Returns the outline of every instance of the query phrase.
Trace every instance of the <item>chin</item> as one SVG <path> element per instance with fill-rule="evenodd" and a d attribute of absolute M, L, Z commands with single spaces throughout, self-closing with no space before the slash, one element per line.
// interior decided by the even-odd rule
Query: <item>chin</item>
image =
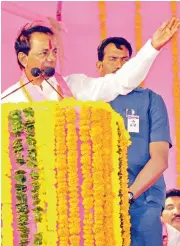
<path fill-rule="evenodd" d="M 172 227 L 173 227 L 177 230 L 180 231 L 180 223 L 179 223 L 174 224 L 173 222 Z"/>

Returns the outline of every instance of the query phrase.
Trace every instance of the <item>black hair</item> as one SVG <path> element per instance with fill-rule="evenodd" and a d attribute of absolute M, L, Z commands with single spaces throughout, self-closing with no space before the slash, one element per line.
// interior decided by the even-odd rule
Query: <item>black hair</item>
<path fill-rule="evenodd" d="M 108 44 L 112 43 L 117 47 L 115 48 L 121 49 L 122 44 L 123 45 L 127 48 L 129 52 L 129 56 L 131 57 L 132 53 L 132 48 L 130 43 L 125 39 L 121 37 L 110 37 L 106 39 L 102 41 L 102 42 L 99 46 L 97 50 L 98 54 L 98 59 L 99 61 L 103 61 L 104 57 L 104 50 Z"/>
<path fill-rule="evenodd" d="M 175 197 L 176 196 L 180 197 L 180 190 L 176 189 L 171 189 L 167 191 L 166 194 L 166 199 L 170 197 Z M 164 209 L 165 208 L 162 208 L 162 213 Z"/>
<path fill-rule="evenodd" d="M 21 69 L 23 69 L 24 68 L 22 64 L 20 62 L 18 58 L 18 54 L 19 52 L 23 52 L 24 54 L 28 55 L 29 52 L 31 48 L 30 43 L 30 39 L 32 34 L 36 32 L 52 35 L 54 35 L 53 31 L 49 28 L 48 27 L 39 25 L 31 26 L 29 28 L 25 28 L 27 27 L 27 23 L 22 29 L 15 42 L 15 43 L 14 47 L 16 52 L 17 58 L 18 63 Z"/>
<path fill-rule="evenodd" d="M 171 189 L 167 191 L 166 194 L 166 199 L 169 197 L 175 197 L 176 196 L 180 197 L 180 190 L 176 189 Z"/>

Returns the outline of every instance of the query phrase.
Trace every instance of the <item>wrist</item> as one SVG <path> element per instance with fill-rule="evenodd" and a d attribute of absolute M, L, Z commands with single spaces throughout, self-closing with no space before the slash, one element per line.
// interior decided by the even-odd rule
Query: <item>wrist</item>
<path fill-rule="evenodd" d="M 128 195 L 129 199 L 129 203 L 130 205 L 134 203 L 135 200 L 133 192 L 130 192 L 129 190 Z"/>
<path fill-rule="evenodd" d="M 152 47 L 158 51 L 160 51 L 161 47 L 162 46 L 155 44 L 157 43 L 154 43 L 153 39 L 151 42 Z"/>

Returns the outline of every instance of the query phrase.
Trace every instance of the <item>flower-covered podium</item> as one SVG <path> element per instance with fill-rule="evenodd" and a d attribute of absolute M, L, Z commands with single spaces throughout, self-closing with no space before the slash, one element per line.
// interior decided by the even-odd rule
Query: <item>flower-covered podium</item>
<path fill-rule="evenodd" d="M 10 103 L 2 105 L 2 246 L 31 246 L 35 245 L 52 246 L 80 246 L 130 246 L 130 226 L 128 197 L 127 150 L 130 143 L 128 134 L 125 129 L 122 117 L 115 113 L 108 104 L 101 102 L 80 102 L 73 99 L 65 99 L 60 102 L 50 102 L 22 103 L 16 104 Z"/>

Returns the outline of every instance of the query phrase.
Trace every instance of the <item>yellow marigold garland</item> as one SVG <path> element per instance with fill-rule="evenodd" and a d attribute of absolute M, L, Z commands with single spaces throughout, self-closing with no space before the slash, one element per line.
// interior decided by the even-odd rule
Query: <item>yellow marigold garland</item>
<path fill-rule="evenodd" d="M 56 112 L 56 117 L 55 134 L 56 144 L 55 142 L 56 151 L 55 155 L 56 159 L 57 181 L 57 201 L 58 223 L 58 241 L 60 241 L 60 245 L 65 246 L 67 246 L 69 242 L 68 218 L 68 200 L 67 202 L 68 194 L 67 173 L 68 170 L 67 165 L 66 150 L 67 152 L 66 141 L 66 135 L 64 129 L 66 127 L 65 110 L 65 109 L 58 106 L 57 105 Z"/>
<path fill-rule="evenodd" d="M 114 139 L 115 137 L 113 133 L 112 135 L 111 120 L 111 113 L 104 110 L 102 110 L 103 117 L 102 126 L 102 132 L 103 158 L 104 171 L 105 189 L 105 201 L 104 208 L 105 222 L 104 226 L 105 230 L 105 235 L 106 239 L 105 244 L 106 246 L 117 245 L 121 246 L 121 243 L 117 244 L 116 243 L 115 235 L 118 234 L 118 241 L 121 241 L 121 236 L 120 238 L 121 233 L 119 233 L 121 230 L 119 220 L 118 221 L 118 228 L 117 226 L 115 233 L 113 229 L 114 227 L 114 221 L 113 215 L 115 211 L 114 210 L 113 202 L 114 197 L 112 185 L 115 180 L 118 180 L 118 170 L 113 170 L 113 155 L 116 159 L 117 157 L 117 153 L 113 153 L 113 149 L 115 149 Z M 116 175 L 116 179 L 114 179 L 113 171 L 117 171 Z M 119 212 L 119 207 L 118 205 L 118 209 L 116 205 L 117 211 L 116 217 Z M 114 132 L 115 134 L 115 130 L 114 128 Z M 117 162 L 117 166 L 118 168 L 118 164 Z M 117 190 L 117 194 L 118 196 L 118 192 Z M 117 136 L 117 131 L 116 134 Z"/>
<path fill-rule="evenodd" d="M 1 171 L 2 171 L 1 175 L 2 179 L 2 245 L 14 246 L 13 245 L 13 239 L 14 241 L 13 233 L 13 229 L 12 224 L 13 224 L 12 203 L 12 197 L 11 192 L 12 186 L 10 177 L 11 175 L 11 164 L 9 156 L 9 139 L 8 120 L 8 116 L 9 110 L 8 112 L 7 108 L 2 108 L 2 124 L 1 128 L 2 132 L 2 147 L 1 151 L 2 157 L 2 167 Z"/>
<path fill-rule="evenodd" d="M 175 127 L 176 145 L 176 164 L 177 180 L 176 178 L 177 187 L 180 188 L 180 79 L 178 75 L 179 71 L 178 56 L 178 34 L 176 34 L 174 38 L 172 40 L 172 60 L 173 80 L 173 87 L 174 103 L 174 107 L 175 123 Z M 175 18 L 177 14 L 177 3 L 176 1 L 172 1 L 171 4 L 171 8 L 172 14 Z"/>
<path fill-rule="evenodd" d="M 73 99 L 66 99 L 61 102 L 61 106 L 81 106 L 85 105 L 91 107 L 95 109 L 104 109 L 109 112 L 113 113 L 113 115 L 114 121 L 119 122 L 118 125 L 120 132 L 120 137 L 119 141 L 121 145 L 121 147 L 119 147 L 119 152 L 120 154 L 119 159 L 121 160 L 120 167 L 120 172 L 123 173 L 123 181 L 121 181 L 121 194 L 123 194 L 121 197 L 122 200 L 120 206 L 120 212 L 122 216 L 123 223 L 119 220 L 120 221 L 116 223 L 116 227 L 119 231 L 119 227 L 120 223 L 122 223 L 124 227 L 122 233 L 123 241 L 123 245 L 130 245 L 130 219 L 129 212 L 128 191 L 128 183 L 127 162 L 127 148 L 130 144 L 130 137 L 124 126 L 123 118 L 114 112 L 110 106 L 110 105 L 106 104 L 102 102 L 88 102 L 84 103 L 78 101 L 78 102 Z M 114 154 L 118 149 L 117 147 L 113 147 L 114 149 L 113 153 L 113 157 L 116 161 L 115 160 L 116 165 L 120 165 L 118 159 L 117 161 L 118 155 Z M 115 242 L 120 241 L 119 245 L 121 245 L 121 240 L 122 242 L 121 236 L 116 233 L 117 237 L 117 241 Z M 118 181 L 114 181 L 119 185 Z M 116 135 L 114 127 L 114 135 L 115 133 Z M 114 205 L 117 206 L 117 204 Z"/>
<path fill-rule="evenodd" d="M 79 235 L 80 231 L 80 227 L 79 206 L 79 190 L 78 185 L 79 187 L 78 172 L 78 158 L 77 141 L 78 139 L 76 131 L 76 112 L 74 108 L 66 108 L 65 112 L 67 125 L 66 124 L 67 129 L 67 133 L 66 142 L 68 154 L 67 156 L 68 176 L 69 201 L 69 232 L 70 234 L 69 238 L 70 244 L 74 246 L 79 245 L 80 241 L 80 237 Z"/>
<path fill-rule="evenodd" d="M 39 106 L 35 111 L 35 125 L 37 148 L 37 162 L 39 170 L 40 178 L 39 176 L 40 189 L 40 193 L 39 195 L 41 203 L 40 204 L 44 211 L 42 223 L 38 223 L 38 232 L 42 232 L 43 245 L 52 246 L 56 245 L 58 239 L 57 234 L 56 226 L 57 218 L 57 204 L 55 184 L 56 184 L 55 172 L 54 167 L 55 169 L 54 145 L 54 137 L 55 115 L 55 109 L 54 105 L 48 102 L 40 103 Z M 48 203 L 46 207 L 47 200 Z M 45 109 L 48 108 L 48 110 Z"/>
<path fill-rule="evenodd" d="M 92 246 L 94 245 L 93 224 L 93 216 L 92 212 L 93 208 L 93 197 L 92 188 L 93 186 L 91 168 L 92 170 L 91 159 L 91 153 L 90 132 L 90 109 L 87 107 L 82 107 L 80 112 L 79 131 L 80 138 L 81 142 L 81 160 L 80 158 L 83 179 L 81 191 L 82 196 L 83 200 L 84 213 L 83 228 L 83 232 L 84 246 Z"/>
<path fill-rule="evenodd" d="M 91 108 L 91 123 L 90 134 L 92 142 L 92 171 L 93 185 L 94 207 L 94 223 L 93 228 L 94 232 L 95 244 L 97 246 L 101 246 L 105 245 L 105 240 L 104 221 L 104 198 L 105 192 L 104 185 L 105 187 L 104 173 L 103 156 L 102 158 L 103 153 L 102 140 L 102 129 L 101 122 L 102 120 L 101 113 L 100 109 L 97 109 Z"/>
<path fill-rule="evenodd" d="M 22 91 L 24 95 L 28 101 L 29 102 L 33 102 L 33 100 L 29 92 L 28 91 L 25 86 L 23 87 L 22 87 Z M 23 79 L 21 77 L 20 82 L 20 86 L 22 86 L 24 85 Z"/>
<path fill-rule="evenodd" d="M 38 167 L 40 170 L 41 183 L 40 190 L 40 197 L 42 205 L 44 205 L 44 209 L 46 209 L 45 203 L 47 202 L 47 196 L 50 201 L 49 212 L 47 210 L 48 220 L 46 222 L 46 213 L 43 214 L 43 223 L 38 223 L 38 230 L 43 232 L 43 245 L 52 245 L 58 241 L 57 234 L 55 232 L 57 217 L 56 205 L 58 201 L 53 191 L 52 187 L 56 182 L 55 176 L 53 168 L 55 167 L 55 160 L 48 157 L 48 154 L 53 153 L 54 137 L 53 138 L 54 130 L 53 125 L 55 126 L 57 116 L 55 113 L 55 106 L 54 102 L 44 102 L 42 103 L 33 103 L 29 105 L 33 107 L 39 112 L 35 116 L 36 124 L 35 129 L 40 134 L 35 136 L 43 141 L 37 143 L 38 157 L 37 155 L 38 163 Z M 66 112 L 66 117 L 68 128 L 68 134 L 66 138 L 66 142 L 68 146 L 68 151 L 69 155 L 68 160 L 68 181 L 70 196 L 70 218 L 69 223 L 70 239 L 71 245 L 79 245 L 80 240 L 79 235 L 80 229 L 79 212 L 78 201 L 79 203 L 78 192 L 78 169 L 77 164 L 71 156 L 76 157 L 77 155 L 77 136 L 75 132 L 76 130 L 75 124 L 76 120 L 75 110 L 69 108 Z M 121 165 L 121 173 L 123 171 L 124 178 L 121 184 L 121 192 L 123 192 L 122 203 L 118 212 L 123 214 L 122 218 L 124 221 L 123 240 L 128 244 L 123 244 L 128 246 L 130 241 L 130 225 L 128 211 L 128 206 L 129 206 L 127 193 L 128 189 L 127 184 L 127 146 L 129 139 L 129 135 L 125 130 L 123 121 L 121 117 L 113 111 L 109 105 L 101 102 L 79 102 L 73 99 L 66 99 L 59 103 L 60 107 L 79 106 L 93 107 L 94 109 L 104 109 L 112 114 L 114 118 L 114 122 L 119 121 L 121 139 L 120 144 L 121 161 L 123 165 Z M 106 165 L 100 168 L 96 164 L 101 163 L 105 160 L 106 152 L 108 144 L 102 139 L 102 144 L 98 139 L 98 131 L 101 131 L 101 126 L 105 127 L 105 120 L 109 125 L 108 116 L 104 116 L 101 110 L 99 112 L 101 117 L 104 121 L 100 126 L 98 121 L 99 117 L 97 114 L 98 110 L 94 110 L 92 117 L 97 124 L 92 123 L 91 136 L 95 140 L 94 151 L 93 166 L 93 177 L 95 181 L 94 190 L 94 195 L 97 196 L 97 203 L 95 204 L 97 213 L 94 214 L 97 222 L 101 216 L 101 221 L 106 221 L 106 217 L 104 213 L 106 209 L 103 210 L 99 205 L 104 203 L 105 199 L 100 196 L 99 198 L 97 194 L 105 193 L 107 187 L 103 184 L 107 181 L 108 183 Z M 116 220 L 113 224 L 120 232 L 115 245 L 121 245 L 122 240 L 120 227 L 120 219 Z M 46 122 L 51 130 L 46 137 L 42 136 L 45 132 L 42 128 L 42 120 L 46 114 Z M 112 173 L 111 177 L 114 184 L 116 183 L 118 188 L 119 185 L 117 177 L 118 168 L 117 167 L 118 162 L 116 161 L 114 163 L 116 171 Z M 27 103 L 23 104 L 11 105 L 12 109 L 23 108 L 23 106 L 27 107 Z M 114 132 L 112 138 L 113 143 L 118 140 L 117 133 L 115 137 L 115 128 L 113 128 Z M 117 148 L 113 144 L 113 155 L 116 160 L 118 158 L 116 154 Z M 98 244 L 101 245 L 103 235 L 99 232 L 99 237 L 97 239 Z M 102 176 L 103 185 L 98 186 L 100 172 Z M 95 232 L 98 232 L 98 229 L 102 228 L 102 222 L 99 226 L 95 224 Z M 50 107 L 52 106 L 50 114 L 45 113 L 45 109 Z M 113 214 L 119 206 L 117 206 L 113 201 Z M 42 148 L 39 150 L 39 146 L 48 146 L 48 151 Z M 39 114 L 41 108 L 44 108 L 44 114 Z M 85 135 L 84 142 L 90 137 Z M 114 191 L 115 197 L 116 198 L 118 190 Z M 85 152 L 88 148 L 84 144 Z M 53 237 L 53 239 L 49 241 L 49 236 Z M 43 182 L 47 179 L 46 186 Z M 36 122 L 39 116 L 39 124 Z M 44 162 L 44 154 L 47 161 Z M 46 139 L 53 144 L 47 143 Z M 53 164 L 48 167 L 47 163 Z M 47 188 L 49 193 L 45 194 Z M 112 209 L 108 208 L 111 214 Z M 87 158 L 86 162 L 90 162 Z M 49 183 L 52 179 L 53 183 Z M 52 229 L 51 233 L 48 229 Z M 105 131 L 103 128 L 104 134 L 107 129 Z M 100 148 L 102 148 L 102 153 Z M 104 228 L 102 232 L 104 233 Z M 50 218 L 51 215 L 52 221 Z"/>

